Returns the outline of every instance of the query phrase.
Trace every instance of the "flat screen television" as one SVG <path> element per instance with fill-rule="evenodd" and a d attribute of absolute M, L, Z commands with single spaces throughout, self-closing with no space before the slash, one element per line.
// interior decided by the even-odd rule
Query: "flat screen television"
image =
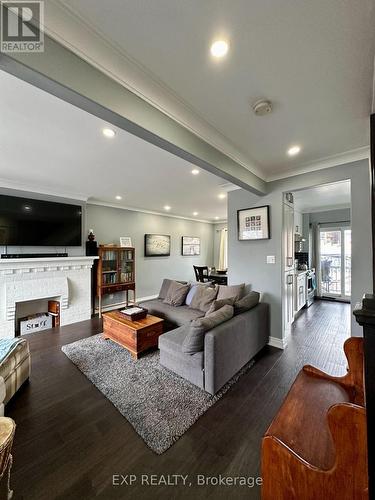
<path fill-rule="evenodd" d="M 82 206 L 67 204 L 4 195 L 0 195 L 0 245 L 5 246 L 80 246 L 82 241 Z"/>

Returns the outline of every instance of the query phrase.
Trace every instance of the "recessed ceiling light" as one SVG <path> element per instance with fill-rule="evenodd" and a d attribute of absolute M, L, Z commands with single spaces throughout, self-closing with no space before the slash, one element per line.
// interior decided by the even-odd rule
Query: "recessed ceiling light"
<path fill-rule="evenodd" d="M 294 156 L 298 154 L 301 150 L 301 147 L 297 145 L 290 147 L 287 152 L 289 156 Z"/>
<path fill-rule="evenodd" d="M 224 57 L 227 53 L 229 49 L 229 46 L 227 42 L 223 40 L 218 40 L 214 42 L 213 42 L 211 46 L 210 51 L 213 57 L 219 58 Z"/>
<path fill-rule="evenodd" d="M 225 199 L 227 195 L 225 194 L 227 193 L 220 193 L 218 196 L 219 199 Z"/>
<path fill-rule="evenodd" d="M 116 135 L 116 133 L 113 129 L 109 128 L 105 128 L 101 130 L 103 131 L 102 132 L 105 137 L 112 138 Z"/>
<path fill-rule="evenodd" d="M 198 212 L 193 212 L 193 215 L 196 216 L 198 215 Z"/>
<path fill-rule="evenodd" d="M 215 220 L 218 220 L 220 218 L 217 216 L 216 215 Z"/>
<path fill-rule="evenodd" d="M 201 172 L 197 169 L 194 169 L 190 172 L 194 175 L 197 175 Z"/>
<path fill-rule="evenodd" d="M 116 200 L 122 200 L 122 196 L 118 195 L 116 195 L 115 199 L 116 197 Z"/>
<path fill-rule="evenodd" d="M 168 211 L 172 208 L 168 205 L 165 205 L 164 208 L 167 212 Z"/>

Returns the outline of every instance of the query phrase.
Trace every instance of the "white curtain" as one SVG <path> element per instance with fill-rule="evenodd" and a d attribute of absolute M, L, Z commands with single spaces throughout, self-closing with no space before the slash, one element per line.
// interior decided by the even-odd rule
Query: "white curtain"
<path fill-rule="evenodd" d="M 226 228 L 221 230 L 220 240 L 219 255 L 219 260 L 218 269 L 221 270 L 227 269 L 228 265 L 228 245 L 227 230 Z"/>

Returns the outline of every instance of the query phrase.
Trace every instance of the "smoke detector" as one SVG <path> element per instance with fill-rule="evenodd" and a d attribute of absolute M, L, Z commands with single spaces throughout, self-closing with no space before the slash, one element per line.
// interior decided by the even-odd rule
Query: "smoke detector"
<path fill-rule="evenodd" d="M 271 113 L 272 111 L 272 102 L 266 99 L 259 99 L 261 100 L 257 100 L 253 105 L 252 108 L 254 112 L 257 116 L 264 116 Z"/>

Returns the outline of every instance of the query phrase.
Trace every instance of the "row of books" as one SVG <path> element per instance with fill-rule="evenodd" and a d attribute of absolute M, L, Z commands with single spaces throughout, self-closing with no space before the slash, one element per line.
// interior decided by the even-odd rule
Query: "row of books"
<path fill-rule="evenodd" d="M 132 282 L 134 281 L 133 274 L 132 272 L 127 273 L 123 273 L 122 271 L 121 276 L 121 282 Z"/>
<path fill-rule="evenodd" d="M 115 284 L 117 281 L 117 273 L 115 272 L 111 273 L 102 274 L 102 280 L 103 284 Z"/>
<path fill-rule="evenodd" d="M 126 260 L 133 260 L 133 251 L 131 250 L 127 250 L 129 251 L 123 251 L 125 261 Z"/>
<path fill-rule="evenodd" d="M 108 261 L 112 260 L 113 261 L 117 261 L 117 251 L 107 250 L 102 254 L 102 256 L 103 260 Z"/>

